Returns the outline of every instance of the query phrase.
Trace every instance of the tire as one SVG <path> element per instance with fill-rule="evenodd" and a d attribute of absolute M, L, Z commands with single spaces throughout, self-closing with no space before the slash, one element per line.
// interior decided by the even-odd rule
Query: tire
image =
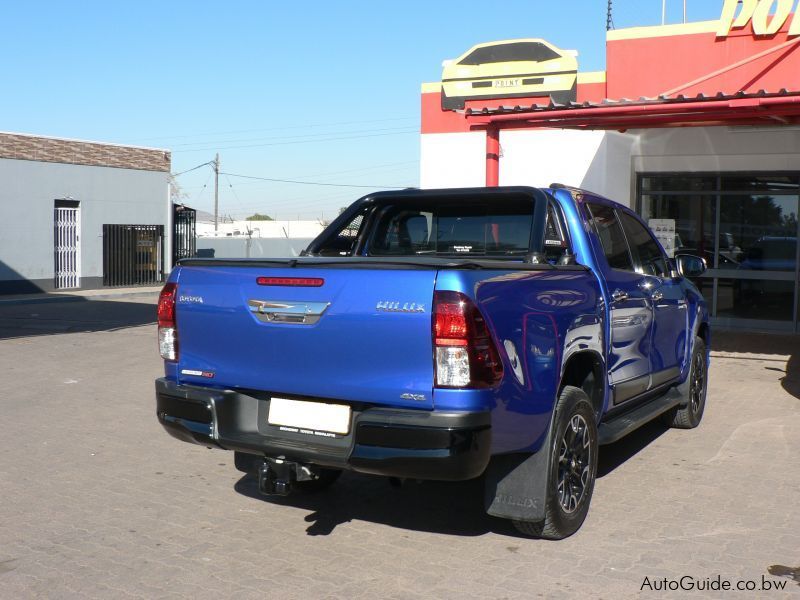
<path fill-rule="evenodd" d="M 320 470 L 319 478 L 305 481 L 295 481 L 292 485 L 293 489 L 303 493 L 313 493 L 321 491 L 329 487 L 337 481 L 342 472 L 341 470 L 324 468 Z"/>
<path fill-rule="evenodd" d="M 545 520 L 537 523 L 512 521 L 518 531 L 528 536 L 557 540 L 570 536 L 580 528 L 588 512 L 597 473 L 598 437 L 595 412 L 587 394 L 579 388 L 567 386 L 562 390 L 557 402 L 550 450 L 550 463 L 545 504 Z"/>
<path fill-rule="evenodd" d="M 666 426 L 682 429 L 692 429 L 699 425 L 703 416 L 706 400 L 708 376 L 708 364 L 705 344 L 701 337 L 695 337 L 693 346 L 690 370 L 685 382 L 678 387 L 684 399 L 682 405 L 664 414 L 663 420 Z"/>

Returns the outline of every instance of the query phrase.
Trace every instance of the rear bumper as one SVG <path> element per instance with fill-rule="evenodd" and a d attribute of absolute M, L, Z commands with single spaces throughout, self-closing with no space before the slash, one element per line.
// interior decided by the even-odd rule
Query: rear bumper
<path fill-rule="evenodd" d="M 490 416 L 489 412 L 444 412 L 360 406 L 353 406 L 351 427 L 349 435 L 326 438 L 282 431 L 268 424 L 269 395 L 251 395 L 228 390 L 219 390 L 183 385 L 163 378 L 156 380 L 157 416 L 162 425 L 172 436 L 187 442 L 260 456 L 279 457 L 292 461 L 395 477 L 452 481 L 471 479 L 483 473 L 489 461 L 491 438 Z"/>

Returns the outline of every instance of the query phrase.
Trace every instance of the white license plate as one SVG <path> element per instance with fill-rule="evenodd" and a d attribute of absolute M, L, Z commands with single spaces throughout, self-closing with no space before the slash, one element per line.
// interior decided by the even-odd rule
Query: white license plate
<path fill-rule="evenodd" d="M 521 85 L 521 79 L 509 79 L 507 80 L 497 80 L 493 81 L 493 87 L 497 88 L 514 87 Z"/>
<path fill-rule="evenodd" d="M 346 405 L 329 404 L 325 403 L 301 401 L 272 397 L 270 404 L 268 418 L 268 423 L 272 425 L 299 429 L 300 430 L 330 432 L 344 435 L 348 433 L 351 419 L 351 408 Z"/>

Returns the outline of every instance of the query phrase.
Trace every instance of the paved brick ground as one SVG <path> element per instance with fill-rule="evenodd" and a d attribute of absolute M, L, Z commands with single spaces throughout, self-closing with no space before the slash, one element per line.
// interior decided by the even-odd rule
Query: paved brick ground
<path fill-rule="evenodd" d="M 482 514 L 480 484 L 410 484 L 394 490 L 383 479 L 347 474 L 329 492 L 274 501 L 258 498 L 252 481 L 233 470 L 232 455 L 182 443 L 167 436 L 155 420 L 152 381 L 160 371 L 148 298 L 0 307 L 0 364 L 2 375 L 0 459 L 0 598 L 448 598 L 627 597 L 637 595 L 645 578 L 716 577 L 788 582 L 784 593 L 741 592 L 736 597 L 783 597 L 800 593 L 800 574 L 790 575 L 800 564 L 800 519 L 797 494 L 800 471 L 800 341 L 768 337 L 757 355 L 724 353 L 714 360 L 706 416 L 699 430 L 665 430 L 656 424 L 601 452 L 601 470 L 590 515 L 579 534 L 558 543 L 518 538 L 509 526 Z"/>

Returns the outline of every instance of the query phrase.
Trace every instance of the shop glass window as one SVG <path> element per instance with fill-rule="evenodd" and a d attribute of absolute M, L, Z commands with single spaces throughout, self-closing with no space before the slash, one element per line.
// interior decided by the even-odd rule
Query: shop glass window
<path fill-rule="evenodd" d="M 652 219 L 671 219 L 675 221 L 675 239 L 673 244 L 674 250 L 694 254 L 705 258 L 710 268 L 714 266 L 714 231 L 716 219 L 716 195 L 688 194 L 690 195 L 646 194 L 641 197 L 641 207 L 640 214 L 646 222 Z"/>
<path fill-rule="evenodd" d="M 741 271 L 794 271 L 796 267 L 797 232 L 798 228 L 798 196 L 761 194 L 753 195 L 730 195 L 724 194 L 720 201 L 719 268 L 732 268 Z"/>
<path fill-rule="evenodd" d="M 660 248 L 646 228 L 635 218 L 624 212 L 619 212 L 632 253 L 636 256 L 644 274 L 662 277 L 668 276 L 669 270 L 665 257 Z"/>
<path fill-rule="evenodd" d="M 639 210 L 645 220 L 653 218 L 674 219 L 676 227 L 676 248 L 705 257 L 712 271 L 695 281 L 708 301 L 715 317 L 791 323 L 798 315 L 800 267 L 798 263 L 798 243 L 800 204 L 800 173 L 722 173 L 714 175 L 694 174 L 644 174 L 639 178 Z"/>
<path fill-rule="evenodd" d="M 798 188 L 798 176 L 782 175 L 723 175 L 721 178 L 721 191 L 747 192 L 754 191 L 783 191 L 796 192 Z"/>
<path fill-rule="evenodd" d="M 614 269 L 633 271 L 634 267 L 624 233 L 613 208 L 596 204 L 588 204 L 592 217 L 592 223 L 599 238 L 607 261 L 610 267 Z"/>
<path fill-rule="evenodd" d="M 641 190 L 645 192 L 672 191 L 715 191 L 717 184 L 717 176 L 669 174 L 671 175 L 662 175 L 644 176 L 641 180 Z"/>
<path fill-rule="evenodd" d="M 789 281 L 750 279 L 718 278 L 717 283 L 717 305 L 716 316 L 763 320 L 791 321 L 793 317 L 794 289 L 794 282 Z"/>

